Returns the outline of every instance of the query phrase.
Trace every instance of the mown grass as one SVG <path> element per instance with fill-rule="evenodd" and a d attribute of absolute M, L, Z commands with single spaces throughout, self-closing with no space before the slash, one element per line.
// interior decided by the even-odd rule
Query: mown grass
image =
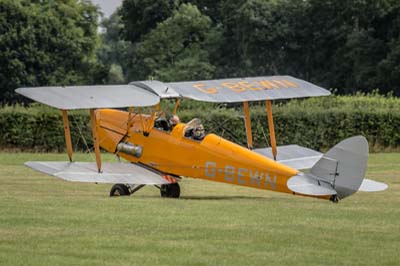
<path fill-rule="evenodd" d="M 369 178 L 388 183 L 390 187 L 387 191 L 376 193 L 358 193 L 336 204 L 325 201 L 190 179 L 186 179 L 181 183 L 182 198 L 178 200 L 160 198 L 157 189 L 148 186 L 131 197 L 117 198 L 108 198 L 110 185 L 69 183 L 34 171 L 23 166 L 23 162 L 29 160 L 66 160 L 66 155 L 56 154 L 0 153 L 0 265 L 307 265 L 399 265 L 400 229 L 400 154 L 371 154 L 367 174 Z M 84 155 L 78 154 L 76 160 L 92 160 Z"/>

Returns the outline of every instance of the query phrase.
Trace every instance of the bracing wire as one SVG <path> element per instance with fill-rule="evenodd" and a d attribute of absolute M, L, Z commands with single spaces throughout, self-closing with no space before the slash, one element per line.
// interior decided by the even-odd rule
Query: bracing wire
<path fill-rule="evenodd" d="M 268 140 L 262 125 L 259 119 L 257 119 L 258 126 L 260 127 L 265 141 L 268 147 L 272 147 L 271 146 Z"/>
<path fill-rule="evenodd" d="M 87 151 L 87 152 L 91 157 L 93 161 L 94 158 L 92 153 L 92 149 L 90 149 L 88 144 L 82 132 L 82 130 L 75 118 L 73 114 L 71 114 L 71 117 L 75 125 L 78 129 L 80 137 L 83 141 L 86 147 Z"/>

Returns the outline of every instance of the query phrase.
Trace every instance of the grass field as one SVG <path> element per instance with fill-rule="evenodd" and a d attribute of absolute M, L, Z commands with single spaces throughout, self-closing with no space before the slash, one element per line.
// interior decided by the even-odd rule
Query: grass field
<path fill-rule="evenodd" d="M 400 265 L 400 154 L 371 154 L 368 166 L 367 177 L 389 184 L 389 190 L 377 193 L 358 193 L 336 204 L 326 201 L 190 179 L 186 179 L 181 183 L 182 199 L 160 199 L 159 192 L 153 187 L 147 187 L 130 197 L 108 198 L 110 185 L 102 185 L 71 183 L 38 173 L 23 166 L 23 162 L 29 160 L 66 160 L 65 154 L 52 154 L 0 153 L 0 265 L 247 265 Z M 77 159 L 89 159 L 82 154 Z"/>

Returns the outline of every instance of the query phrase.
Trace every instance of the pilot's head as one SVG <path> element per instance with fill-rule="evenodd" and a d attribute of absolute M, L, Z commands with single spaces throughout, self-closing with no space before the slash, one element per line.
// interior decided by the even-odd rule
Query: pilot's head
<path fill-rule="evenodd" d="M 169 120 L 169 122 L 171 126 L 172 127 L 173 127 L 179 123 L 180 123 L 180 120 L 178 116 L 177 115 L 173 115 Z"/>
<path fill-rule="evenodd" d="M 205 132 L 204 128 L 202 124 L 201 124 L 196 127 L 195 127 L 193 131 L 193 135 L 196 139 L 200 139 L 204 138 L 205 134 Z"/>

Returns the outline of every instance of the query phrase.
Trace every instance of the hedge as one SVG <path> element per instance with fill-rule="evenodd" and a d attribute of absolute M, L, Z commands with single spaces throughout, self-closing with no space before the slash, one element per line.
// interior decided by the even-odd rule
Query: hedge
<path fill-rule="evenodd" d="M 25 108 L 18 106 L 0 108 L 0 149 L 8 149 L 28 151 L 54 151 L 61 152 L 65 150 L 65 144 L 63 124 L 60 111 L 50 108 L 42 106 L 36 104 L 30 108 Z M 91 149 L 92 145 L 91 130 L 90 131 L 89 115 L 84 112 L 72 112 L 69 116 L 72 142 L 75 150 L 83 151 Z M 86 146 L 85 140 L 88 142 Z"/>
<path fill-rule="evenodd" d="M 326 150 L 345 138 L 356 135 L 362 135 L 368 138 L 371 151 L 397 151 L 400 147 L 400 99 L 395 97 L 374 95 L 357 95 L 355 96 L 334 96 L 301 100 L 294 100 L 274 103 L 273 108 L 276 136 L 278 145 L 296 144 L 322 151 Z M 26 108 L 20 106 L 4 107 L 0 109 L 0 148 L 35 151 L 64 151 L 65 145 L 61 115 L 60 111 L 37 105 Z M 246 145 L 243 114 L 240 103 L 232 106 L 202 103 L 185 100 L 182 104 L 178 113 L 182 121 L 188 121 L 194 117 L 201 118 L 207 131 L 215 133 L 240 144 Z M 77 112 L 71 112 L 70 117 L 72 139 L 75 150 L 84 151 L 88 149 L 81 135 L 85 138 L 90 150 L 92 143 L 88 112 L 81 111 Z M 269 146 L 269 134 L 265 106 L 261 103 L 251 103 L 251 113 L 254 147 L 260 147 Z M 173 102 L 164 102 L 163 109 L 172 110 Z"/>

